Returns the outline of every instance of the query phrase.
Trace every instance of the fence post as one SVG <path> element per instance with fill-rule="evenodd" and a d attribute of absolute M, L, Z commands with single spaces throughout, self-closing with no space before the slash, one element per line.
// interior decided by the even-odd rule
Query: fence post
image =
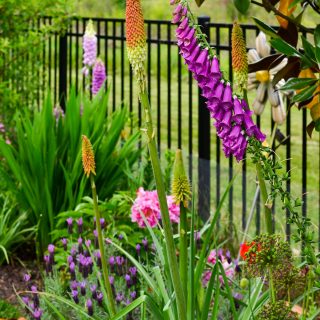
<path fill-rule="evenodd" d="M 67 34 L 62 34 L 64 35 L 60 35 L 59 42 L 59 100 L 61 108 L 65 111 L 65 100 L 67 92 Z"/>
<path fill-rule="evenodd" d="M 206 100 L 202 95 L 202 91 L 199 87 L 198 94 L 198 151 L 199 155 L 198 170 L 198 212 L 200 216 L 203 220 L 207 220 L 210 215 L 210 115 L 208 110 L 206 106 Z M 210 41 L 210 35 L 208 23 L 210 22 L 210 17 L 206 16 L 199 16 L 198 19 L 198 23 L 201 27 L 203 33 L 207 35 L 207 40 Z"/>

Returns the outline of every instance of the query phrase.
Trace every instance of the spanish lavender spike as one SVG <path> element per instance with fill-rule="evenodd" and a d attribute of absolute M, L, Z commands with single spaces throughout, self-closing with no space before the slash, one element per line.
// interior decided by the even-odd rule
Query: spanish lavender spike
<path fill-rule="evenodd" d="M 78 286 L 78 285 L 77 281 L 73 280 L 70 282 L 70 286 L 71 290 L 77 290 Z"/>
<path fill-rule="evenodd" d="M 104 218 L 100 218 L 100 224 L 102 229 L 106 228 L 105 227 L 105 219 Z"/>
<path fill-rule="evenodd" d="M 33 313 L 34 314 L 32 314 L 35 320 L 41 320 L 41 319 L 43 312 L 40 308 L 36 308 Z"/>
<path fill-rule="evenodd" d="M 77 221 L 78 233 L 81 234 L 83 233 L 83 220 L 81 216 Z"/>
<path fill-rule="evenodd" d="M 94 254 L 94 255 L 96 258 L 96 263 L 99 268 L 103 267 L 102 266 L 101 256 L 100 251 L 96 251 Z"/>
<path fill-rule="evenodd" d="M 86 305 L 88 312 L 88 313 L 91 317 L 93 314 L 93 304 L 91 299 L 89 299 L 86 301 Z"/>
<path fill-rule="evenodd" d="M 117 303 L 120 303 L 122 300 L 123 302 L 124 296 L 121 291 L 120 293 L 119 291 L 119 294 L 118 292 L 115 299 Z"/>
<path fill-rule="evenodd" d="M 73 219 L 70 217 L 66 219 L 66 221 L 69 235 L 70 234 L 72 234 L 73 224 Z"/>
<path fill-rule="evenodd" d="M 96 229 L 95 228 L 93 232 L 94 236 L 94 245 L 96 249 L 99 248 L 98 239 L 98 233 Z"/>
<path fill-rule="evenodd" d="M 73 279 L 74 281 L 76 277 L 75 272 L 75 263 L 72 261 L 69 266 L 69 269 L 72 281 Z"/>
<path fill-rule="evenodd" d="M 136 291 L 132 291 L 131 293 L 130 291 L 130 295 L 133 300 L 136 299 L 137 294 Z"/>
<path fill-rule="evenodd" d="M 97 287 L 95 284 L 90 286 L 90 290 L 92 294 L 92 297 L 95 301 L 97 298 Z"/>
<path fill-rule="evenodd" d="M 37 295 L 37 291 L 38 291 L 36 286 L 34 284 L 32 287 L 31 285 L 31 290 L 33 293 L 32 298 L 33 296 L 33 301 L 35 309 L 36 308 L 38 308 L 40 303 L 38 293 Z"/>
<path fill-rule="evenodd" d="M 139 257 L 141 250 L 141 245 L 139 244 L 136 245 L 136 250 Z"/>
<path fill-rule="evenodd" d="M 79 302 L 79 297 L 78 290 L 72 290 L 71 293 L 71 295 L 75 303 L 78 304 Z"/>
<path fill-rule="evenodd" d="M 67 251 L 67 244 L 68 242 L 66 238 L 62 238 L 61 240 L 62 246 L 63 244 L 64 251 Z"/>
<path fill-rule="evenodd" d="M 86 281 L 82 281 L 81 283 L 80 281 L 80 291 L 82 296 L 85 296 L 86 294 Z"/>
<path fill-rule="evenodd" d="M 148 251 L 148 241 L 145 237 L 142 241 L 142 243 L 144 247 L 145 251 Z"/>
<path fill-rule="evenodd" d="M 83 253 L 83 248 L 82 243 L 83 245 L 83 240 L 80 236 L 78 239 L 78 251 L 79 253 Z"/>
<path fill-rule="evenodd" d="M 124 278 L 126 282 L 127 288 L 130 288 L 132 284 L 131 276 L 129 274 L 125 274 Z"/>
<path fill-rule="evenodd" d="M 103 295 L 100 291 L 97 295 L 97 301 L 99 306 L 102 306 L 103 299 Z"/>
<path fill-rule="evenodd" d="M 51 264 L 54 264 L 54 256 L 55 246 L 53 244 L 49 244 L 48 247 L 48 249 L 50 261 Z"/>

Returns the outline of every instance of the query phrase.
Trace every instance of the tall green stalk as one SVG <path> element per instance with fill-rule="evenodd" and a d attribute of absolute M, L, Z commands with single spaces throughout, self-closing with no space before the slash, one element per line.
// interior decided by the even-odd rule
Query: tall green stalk
<path fill-rule="evenodd" d="M 151 114 L 151 110 L 148 97 L 146 90 L 140 92 L 140 100 L 145 112 L 146 120 L 146 132 L 148 140 L 148 146 L 152 165 L 155 178 L 161 213 L 163 227 L 169 263 L 169 267 L 175 292 L 179 317 L 179 320 L 183 320 L 187 319 L 186 305 L 183 291 L 180 279 L 175 247 L 168 209 L 164 184 L 155 140 L 155 134 L 152 122 Z"/>
<path fill-rule="evenodd" d="M 180 204 L 180 243 L 179 264 L 180 274 L 184 295 L 187 302 L 187 298 L 188 292 L 187 293 L 188 274 L 187 276 L 188 270 L 188 251 L 187 253 L 188 248 L 187 235 L 188 230 L 187 221 L 187 211 L 182 202 Z"/>
<path fill-rule="evenodd" d="M 115 315 L 116 312 L 112 290 L 109 279 L 108 270 L 105 254 L 103 237 L 101 227 L 100 218 L 101 218 L 98 206 L 98 200 L 94 178 L 92 173 L 90 173 L 90 181 L 91 185 L 95 216 L 96 220 L 96 224 L 98 235 L 98 240 L 100 253 L 101 257 L 102 269 L 104 283 L 105 289 L 106 287 L 107 299 L 107 303 L 109 310 L 111 316 Z"/>

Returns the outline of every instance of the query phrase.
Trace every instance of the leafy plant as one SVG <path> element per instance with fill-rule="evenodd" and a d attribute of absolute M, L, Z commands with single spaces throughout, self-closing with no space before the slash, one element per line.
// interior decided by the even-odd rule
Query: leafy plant
<path fill-rule="evenodd" d="M 27 211 L 19 212 L 17 204 L 15 204 L 9 196 L 0 195 L 0 207 L 1 205 L 0 214 L 0 265 L 5 261 L 9 264 L 10 257 L 16 248 L 26 242 L 35 232 L 35 227 L 28 228 L 28 220 Z"/>
<path fill-rule="evenodd" d="M 86 97 L 77 96 L 73 89 L 66 104 L 66 114 L 56 119 L 53 113 L 53 106 L 49 94 L 42 109 L 35 112 L 32 119 L 28 112 L 17 112 L 16 117 L 17 127 L 16 125 L 17 145 L 8 145 L 1 139 L 0 144 L 0 155 L 4 158 L 0 169 L 10 189 L 14 192 L 22 207 L 29 210 L 29 217 L 33 225 L 39 224 L 38 231 L 38 239 L 43 248 L 50 242 L 51 237 L 50 233 L 55 229 L 56 223 L 55 218 L 58 213 L 73 208 L 79 203 L 89 186 L 84 178 L 81 166 L 81 134 L 85 134 L 90 137 L 96 151 L 98 162 L 96 176 L 96 183 L 102 199 L 110 197 L 117 188 L 126 185 L 127 181 L 124 170 L 133 166 L 140 155 L 141 149 L 136 148 L 139 136 L 138 132 L 126 139 L 122 139 L 122 131 L 126 124 L 128 117 L 127 109 L 123 108 L 113 112 L 108 112 L 108 95 L 101 94 L 96 96 L 92 101 Z"/>

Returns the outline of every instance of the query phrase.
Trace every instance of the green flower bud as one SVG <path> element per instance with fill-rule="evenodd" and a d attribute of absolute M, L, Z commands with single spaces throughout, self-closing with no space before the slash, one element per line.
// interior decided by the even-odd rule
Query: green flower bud
<path fill-rule="evenodd" d="M 242 289 L 246 289 L 247 288 L 249 284 L 249 280 L 246 278 L 242 278 L 240 281 L 240 286 Z"/>

